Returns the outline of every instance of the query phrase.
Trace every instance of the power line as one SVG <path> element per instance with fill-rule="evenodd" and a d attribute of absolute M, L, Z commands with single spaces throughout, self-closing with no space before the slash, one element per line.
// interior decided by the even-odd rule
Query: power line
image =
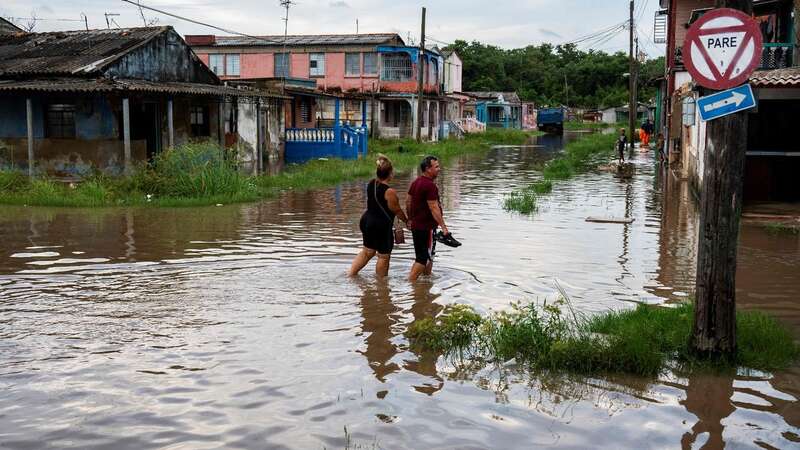
<path fill-rule="evenodd" d="M 587 41 L 595 39 L 598 37 L 607 33 L 615 31 L 618 27 L 623 26 L 628 22 L 624 21 L 592 33 L 585 35 L 579 37 L 559 44 L 560 45 L 576 44 Z"/>
<path fill-rule="evenodd" d="M 131 4 L 138 7 L 146 9 L 181 20 L 218 30 L 230 34 L 245 37 L 264 42 L 281 45 L 283 42 L 266 38 L 261 36 L 255 36 L 227 29 L 182 16 L 159 9 L 148 6 L 132 0 L 120 0 L 123 2 Z"/>
<path fill-rule="evenodd" d="M 55 18 L 50 18 L 28 17 L 16 17 L 6 16 L 6 19 L 13 21 L 16 20 L 23 20 L 46 21 L 70 22 L 84 22 L 84 19 L 77 19 Z"/>

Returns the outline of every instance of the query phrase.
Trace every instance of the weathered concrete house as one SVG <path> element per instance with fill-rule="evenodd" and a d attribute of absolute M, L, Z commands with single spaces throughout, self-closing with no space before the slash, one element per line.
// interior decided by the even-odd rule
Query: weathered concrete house
<path fill-rule="evenodd" d="M 336 101 L 324 94 L 342 95 L 340 108 L 341 120 L 357 123 L 363 118 L 362 108 L 366 108 L 366 123 L 379 137 L 409 137 L 413 135 L 412 124 L 416 114 L 417 96 L 418 65 L 420 60 L 426 61 L 424 77 L 423 137 L 435 141 L 443 112 L 439 104 L 444 102 L 440 78 L 442 62 L 439 53 L 427 50 L 420 56 L 419 48 L 406 46 L 398 34 L 381 34 L 333 35 L 303 35 L 289 36 L 284 40 L 284 36 L 236 37 L 203 35 L 185 37 L 201 59 L 224 80 L 246 80 L 295 79 L 312 81 L 315 92 L 293 92 L 293 105 L 287 112 L 287 123 L 297 129 L 315 129 L 332 120 Z"/>
<path fill-rule="evenodd" d="M 259 169 L 260 156 L 280 150 L 281 116 L 281 97 L 261 91 L 237 89 L 224 86 L 216 75 L 207 68 L 171 27 L 139 28 L 37 33 L 20 33 L 0 35 L 0 166 L 36 166 L 37 171 L 63 175 L 81 175 L 95 169 L 112 174 L 120 173 L 138 162 L 145 161 L 164 149 L 191 140 L 211 140 L 238 149 L 240 159 L 252 171 Z"/>
<path fill-rule="evenodd" d="M 800 169 L 800 157 L 795 140 L 797 119 L 800 115 L 800 72 L 797 41 L 800 21 L 794 18 L 799 12 L 797 2 L 790 0 L 755 0 L 753 17 L 759 22 L 764 40 L 760 67 L 749 79 L 758 100 L 758 108 L 748 113 L 748 146 L 745 169 L 744 194 L 746 203 L 770 201 L 795 202 L 800 201 L 800 187 L 796 175 Z M 695 103 L 702 94 L 684 65 L 682 50 L 688 27 L 716 5 L 713 0 L 661 0 L 661 14 L 667 18 L 667 81 L 662 107 L 666 112 L 666 125 L 664 129 L 668 137 L 668 148 L 673 166 L 698 192 L 702 185 L 706 147 L 706 124 L 700 120 Z"/>

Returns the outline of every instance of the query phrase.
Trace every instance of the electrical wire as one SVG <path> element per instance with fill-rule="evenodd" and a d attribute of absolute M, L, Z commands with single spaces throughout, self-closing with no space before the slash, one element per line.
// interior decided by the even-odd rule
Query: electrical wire
<path fill-rule="evenodd" d="M 218 30 L 230 34 L 249 38 L 268 43 L 281 45 L 285 42 L 262 37 L 264 36 L 255 36 L 227 29 L 182 16 L 142 4 L 137 1 L 127 0 L 120 0 L 123 2 L 131 4 L 138 7 L 146 9 L 181 20 Z"/>

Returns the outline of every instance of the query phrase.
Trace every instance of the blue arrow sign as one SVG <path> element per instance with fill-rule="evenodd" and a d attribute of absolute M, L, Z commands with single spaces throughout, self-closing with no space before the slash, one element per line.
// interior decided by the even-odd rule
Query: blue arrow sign
<path fill-rule="evenodd" d="M 697 99 L 697 108 L 699 109 L 701 120 L 708 121 L 756 107 L 756 101 L 749 83 L 741 86 Z"/>

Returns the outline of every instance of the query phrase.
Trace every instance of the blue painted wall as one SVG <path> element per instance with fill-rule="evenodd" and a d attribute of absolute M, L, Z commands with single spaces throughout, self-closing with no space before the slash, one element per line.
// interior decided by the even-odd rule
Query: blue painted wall
<path fill-rule="evenodd" d="M 105 98 L 99 97 L 79 98 L 75 97 L 74 99 L 62 98 L 51 101 L 61 103 L 74 103 L 76 107 L 75 121 L 76 125 L 76 138 L 87 140 L 116 139 L 118 134 L 115 128 L 115 117 L 110 104 Z M 0 96 L 0 139 L 7 138 L 27 138 L 26 100 L 24 96 Z M 47 99 L 34 98 L 33 105 L 34 137 L 38 139 L 44 138 L 44 112 L 46 103 L 50 103 Z"/>
<path fill-rule="evenodd" d="M 0 96 L 0 139 L 5 138 L 27 138 L 26 101 L 24 97 L 8 96 Z M 34 138 L 43 138 L 44 134 L 43 121 L 43 114 L 41 104 L 35 99 L 33 105 Z"/>

